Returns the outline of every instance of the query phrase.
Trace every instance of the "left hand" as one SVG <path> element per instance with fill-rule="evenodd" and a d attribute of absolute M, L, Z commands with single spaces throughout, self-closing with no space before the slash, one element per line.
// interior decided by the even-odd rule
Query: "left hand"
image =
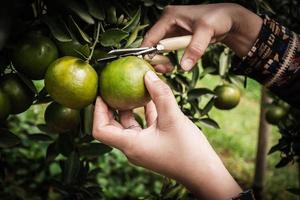
<path fill-rule="evenodd" d="M 120 123 L 115 120 L 111 111 L 99 96 L 95 105 L 93 135 L 98 140 L 104 143 L 115 147 L 123 152 L 132 163 L 146 168 L 174 179 L 182 183 L 199 197 L 206 199 L 229 199 L 238 194 L 241 190 L 237 184 L 228 172 L 219 158 L 203 134 L 180 110 L 169 86 L 159 79 L 154 72 L 150 71 L 145 74 L 145 83 L 148 90 L 153 101 L 149 102 L 145 107 L 145 114 L 148 127 L 143 130 L 135 119 L 132 111 L 124 111 L 120 112 Z"/>

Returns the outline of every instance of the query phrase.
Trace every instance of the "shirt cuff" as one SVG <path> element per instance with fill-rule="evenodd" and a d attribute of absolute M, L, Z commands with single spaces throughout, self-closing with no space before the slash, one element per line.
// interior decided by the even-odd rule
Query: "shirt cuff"
<path fill-rule="evenodd" d="M 286 84 L 291 80 L 291 76 L 297 72 L 300 68 L 297 66 L 293 67 L 293 60 L 297 51 L 299 40 L 297 34 L 291 31 L 265 15 L 263 18 L 263 24 L 260 31 L 259 35 L 253 46 L 246 56 L 242 59 L 238 59 L 238 64 L 233 63 L 231 70 L 234 73 L 240 75 L 245 75 L 256 80 L 267 87 L 271 89 L 275 89 L 282 86 Z"/>

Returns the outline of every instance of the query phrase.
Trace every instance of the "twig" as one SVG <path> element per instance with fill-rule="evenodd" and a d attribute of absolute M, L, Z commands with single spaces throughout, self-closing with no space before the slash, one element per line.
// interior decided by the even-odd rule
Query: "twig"
<path fill-rule="evenodd" d="M 95 36 L 94 41 L 93 45 L 89 48 L 91 48 L 91 51 L 89 56 L 86 61 L 87 62 L 89 63 L 92 58 L 94 51 L 95 48 L 99 40 L 100 30 L 101 24 L 98 20 L 97 25 L 96 38 Z"/>

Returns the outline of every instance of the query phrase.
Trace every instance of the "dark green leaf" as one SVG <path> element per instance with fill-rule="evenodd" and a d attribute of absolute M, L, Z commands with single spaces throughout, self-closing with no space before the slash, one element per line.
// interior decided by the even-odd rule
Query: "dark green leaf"
<path fill-rule="evenodd" d="M 13 147 L 19 144 L 22 141 L 19 138 L 8 130 L 3 128 L 0 128 L 0 148 L 8 148 Z"/>
<path fill-rule="evenodd" d="M 103 33 L 100 38 L 100 43 L 105 47 L 116 46 L 114 47 L 118 46 L 121 41 L 121 40 L 125 39 L 128 35 L 128 33 L 119 29 L 110 29 Z"/>
<path fill-rule="evenodd" d="M 78 32 L 74 34 L 79 35 L 83 41 L 88 42 L 86 43 L 91 43 L 91 41 L 89 37 L 79 26 L 75 21 L 73 17 L 71 16 L 69 16 L 69 22 L 71 23 L 69 23 L 71 27 L 71 30 Z"/>
<path fill-rule="evenodd" d="M 71 152 L 69 157 L 68 158 L 64 163 L 63 174 L 64 179 L 64 183 L 69 184 L 71 183 L 76 179 L 80 169 L 80 161 L 79 156 L 77 152 L 73 151 L 74 152 Z"/>
<path fill-rule="evenodd" d="M 206 94 L 214 95 L 215 93 L 211 90 L 207 88 L 196 88 L 189 90 L 187 96 L 188 94 L 188 99 L 191 100 L 196 99 L 203 95 L 208 95 Z"/>
<path fill-rule="evenodd" d="M 296 195 L 300 195 L 300 188 L 288 188 L 287 191 L 291 193 Z"/>
<path fill-rule="evenodd" d="M 280 161 L 279 160 L 279 164 L 278 162 L 275 167 L 278 168 L 286 166 L 287 164 L 293 160 L 293 157 L 291 156 L 287 156 L 289 157 L 282 157 Z"/>
<path fill-rule="evenodd" d="M 65 156 L 67 156 L 72 152 L 74 148 L 74 144 L 72 135 L 69 133 L 61 133 L 58 138 L 56 142 L 56 147 L 59 153 L 60 153 Z"/>
<path fill-rule="evenodd" d="M 127 32 L 130 32 L 137 27 L 140 21 L 141 11 L 140 7 L 132 18 L 127 24 L 126 26 L 121 29 L 125 31 Z"/>
<path fill-rule="evenodd" d="M 57 156 L 59 154 L 56 148 L 56 144 L 55 142 L 50 144 L 49 145 L 46 152 L 46 158 L 45 158 L 47 162 L 54 160 Z"/>
<path fill-rule="evenodd" d="M 284 148 L 288 146 L 288 144 L 284 142 L 279 142 L 279 143 L 275 145 L 272 147 L 271 148 L 268 153 L 269 155 Z"/>
<path fill-rule="evenodd" d="M 50 17 L 46 15 L 43 15 L 41 19 L 47 25 L 51 32 L 54 38 L 61 42 L 67 42 L 72 41 L 72 38 L 67 28 L 66 27 L 65 23 L 64 23 L 60 20 L 54 17 Z"/>
<path fill-rule="evenodd" d="M 192 72 L 192 77 L 191 84 L 190 84 L 192 88 L 196 86 L 198 79 L 199 81 L 200 76 L 200 72 L 198 64 L 196 64 L 193 69 Z"/>
<path fill-rule="evenodd" d="M 25 83 L 26 86 L 35 94 L 39 93 L 37 91 L 37 90 L 32 81 L 22 74 L 18 72 L 17 74 L 19 78 L 20 78 L 23 83 Z"/>
<path fill-rule="evenodd" d="M 100 3 L 99 1 L 93 0 L 85 0 L 86 4 L 87 4 L 88 10 L 90 14 L 91 15 L 95 18 L 99 20 L 104 20 L 105 18 L 105 13 L 103 3 L 104 2 Z"/>
<path fill-rule="evenodd" d="M 35 133 L 37 134 L 30 134 L 28 135 L 28 139 L 35 141 L 43 141 L 47 142 L 48 141 L 52 141 L 52 138 L 49 136 L 45 134 L 39 133 Z"/>
<path fill-rule="evenodd" d="M 86 9 L 85 5 L 80 2 L 81 1 L 67 0 L 60 0 L 60 1 L 64 6 L 68 8 L 72 11 L 88 24 L 94 24 L 95 22 L 93 18 L 91 16 Z"/>
<path fill-rule="evenodd" d="M 106 11 L 107 16 L 106 18 L 108 23 L 111 24 L 116 24 L 118 20 L 116 14 L 116 8 L 114 6 L 110 6 Z"/>
<path fill-rule="evenodd" d="M 145 127 L 143 118 L 138 114 L 136 113 L 134 113 L 135 120 L 139 123 L 139 124 L 143 129 Z"/>
<path fill-rule="evenodd" d="M 99 157 L 99 156 L 107 153 L 111 151 L 112 149 L 112 148 L 102 143 L 91 143 L 87 145 L 85 145 L 79 148 L 79 151 L 81 155 L 91 158 L 95 157 Z"/>
<path fill-rule="evenodd" d="M 49 130 L 49 129 L 46 124 L 38 124 L 37 127 L 39 130 L 45 133 L 53 133 L 53 131 Z"/>
<path fill-rule="evenodd" d="M 202 124 L 207 126 L 207 127 L 219 129 L 220 128 L 218 124 L 213 119 L 209 118 L 203 118 L 199 120 L 200 124 L 201 122 Z"/>
<path fill-rule="evenodd" d="M 214 105 L 214 103 L 215 97 L 212 97 L 207 104 L 206 104 L 201 113 L 202 117 L 204 115 L 207 115 Z"/>

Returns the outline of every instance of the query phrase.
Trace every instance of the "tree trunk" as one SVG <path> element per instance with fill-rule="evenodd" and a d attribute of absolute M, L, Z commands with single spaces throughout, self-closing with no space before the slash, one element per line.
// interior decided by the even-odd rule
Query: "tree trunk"
<path fill-rule="evenodd" d="M 263 199 L 264 182 L 265 178 L 265 171 L 267 163 L 267 158 L 266 160 L 268 149 L 268 137 L 270 129 L 270 125 L 266 122 L 265 117 L 266 108 L 265 104 L 269 102 L 269 98 L 268 96 L 265 88 L 262 88 L 261 93 L 261 100 L 260 117 L 258 135 L 257 151 L 255 168 L 255 172 L 253 184 L 253 189 L 256 200 L 260 200 Z"/>

